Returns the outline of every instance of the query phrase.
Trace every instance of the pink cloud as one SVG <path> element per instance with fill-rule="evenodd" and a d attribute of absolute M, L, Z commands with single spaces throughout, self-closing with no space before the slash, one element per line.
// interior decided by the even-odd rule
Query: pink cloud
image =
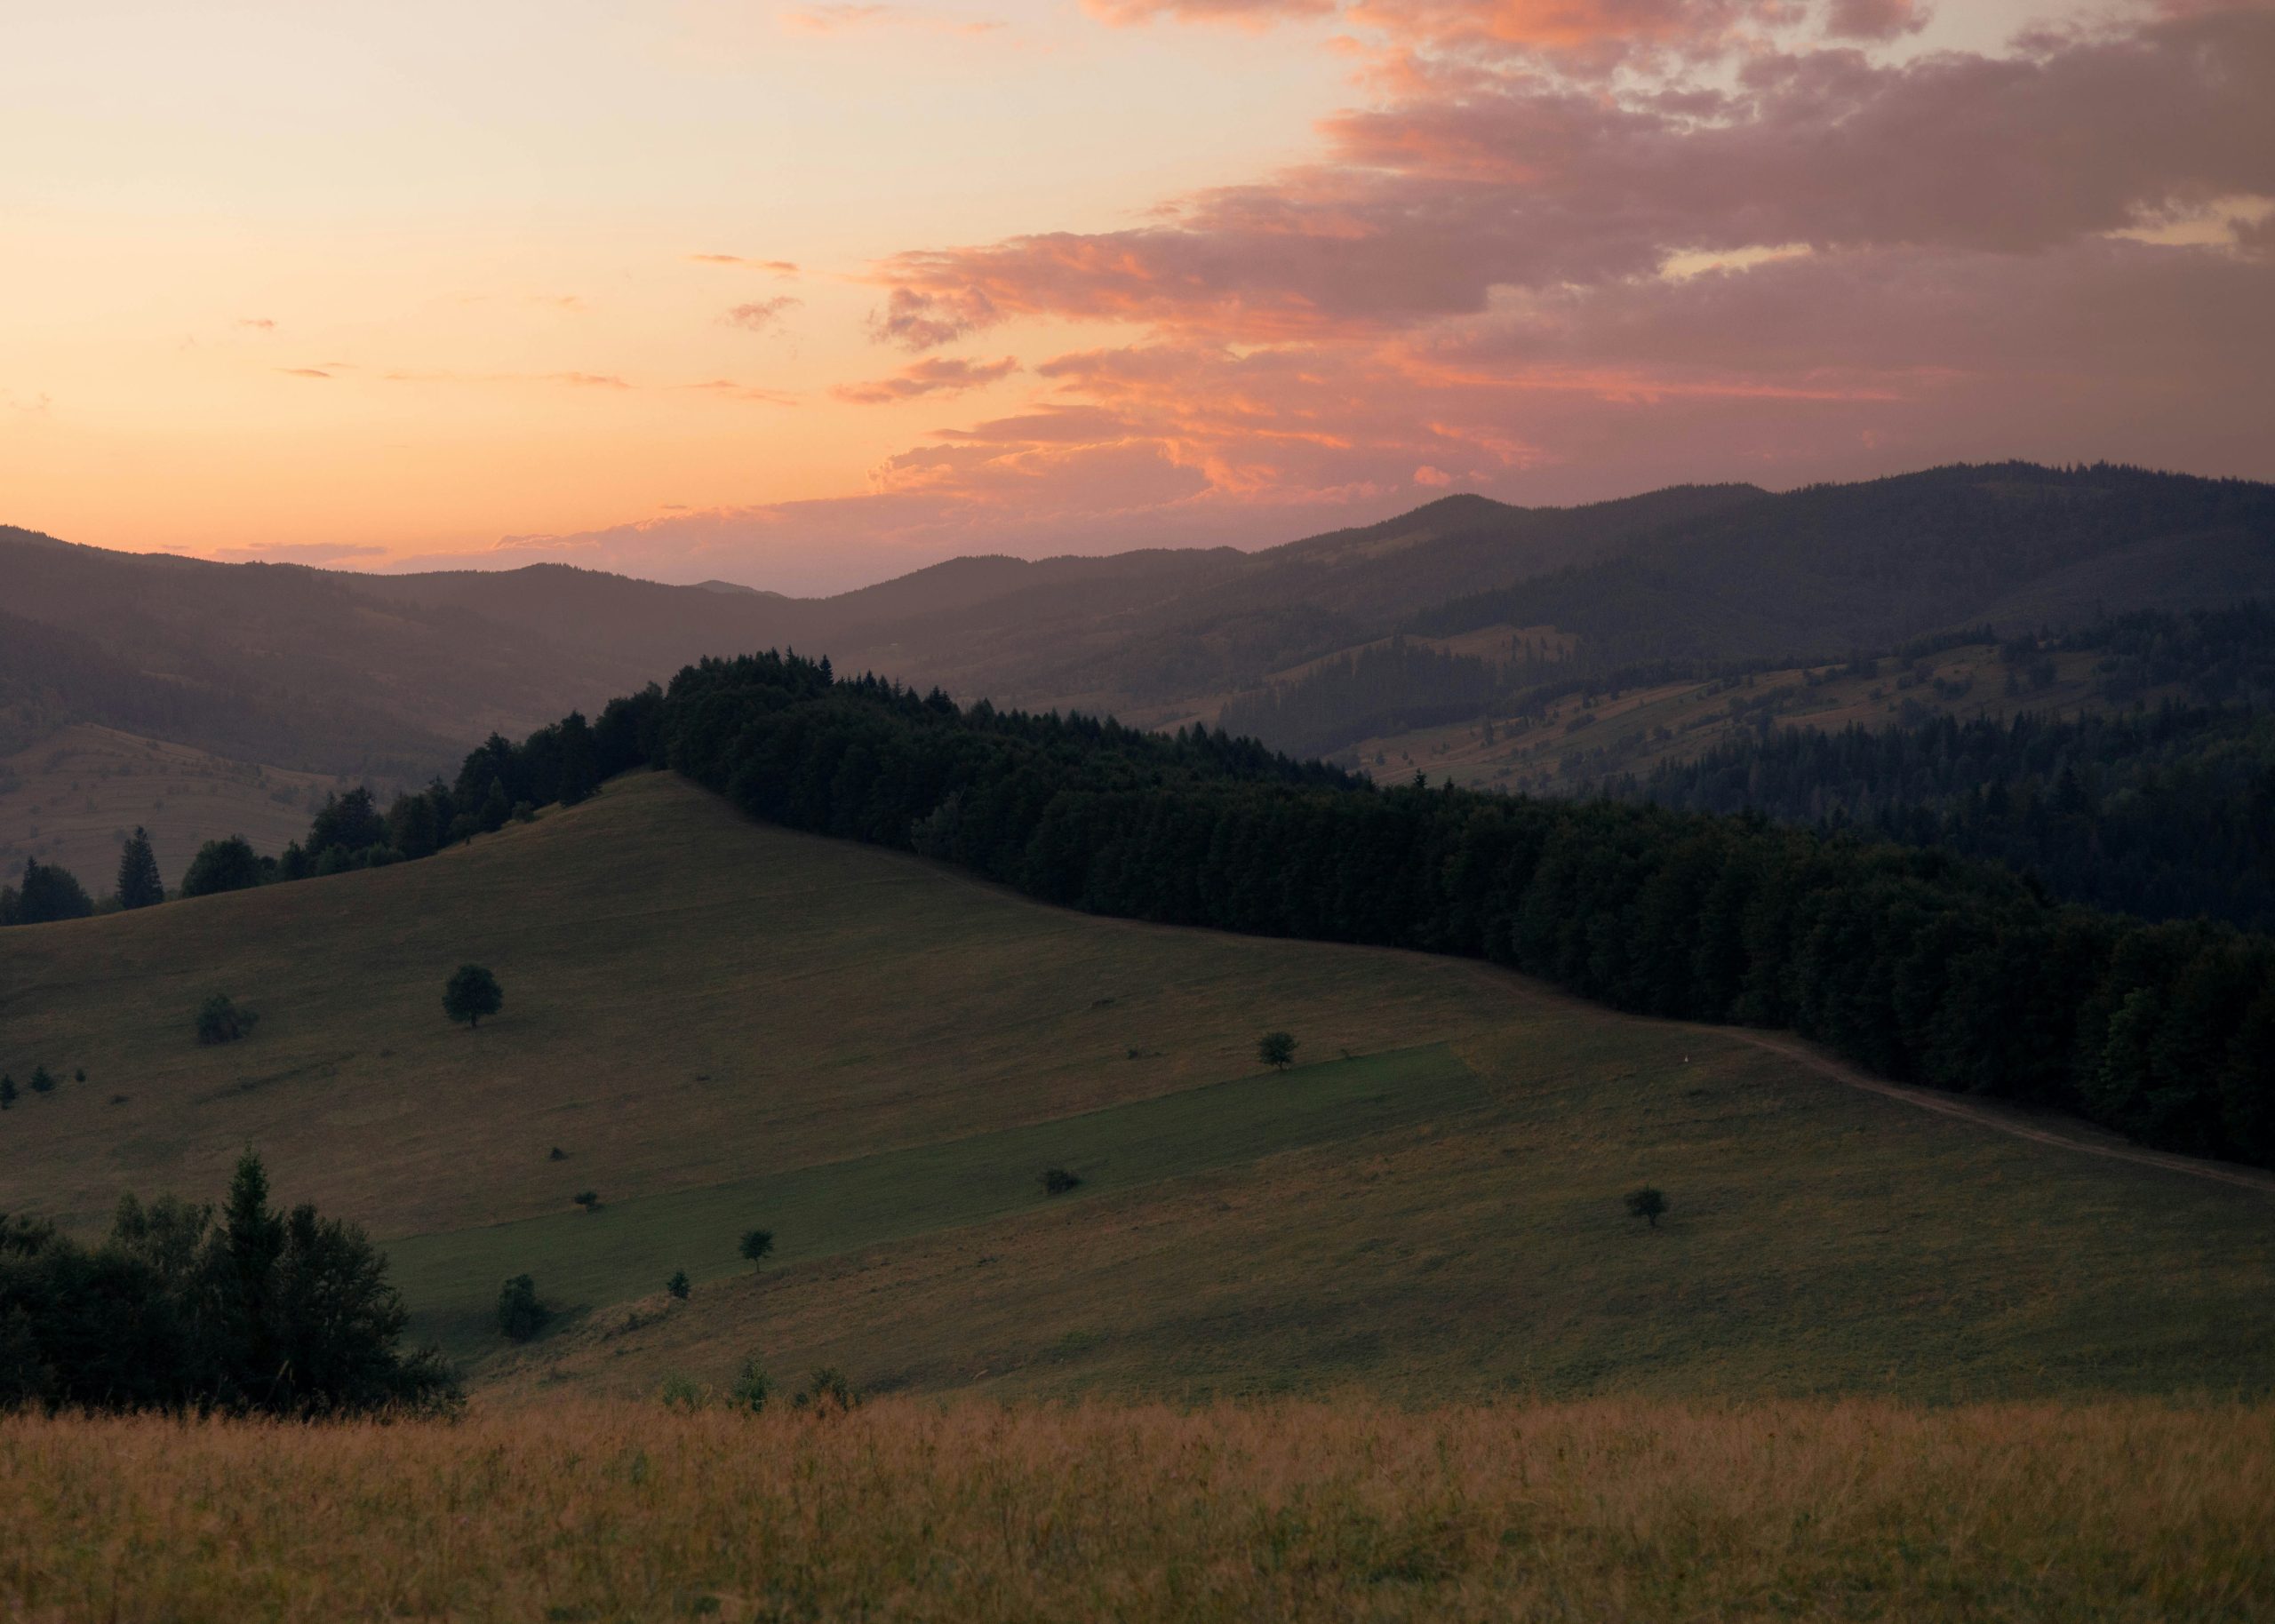
<path fill-rule="evenodd" d="M 994 362 L 980 362 L 961 358 L 931 357 L 909 365 L 890 378 L 835 386 L 831 392 L 836 398 L 856 404 L 882 404 L 933 395 L 954 395 L 996 382 L 1019 369 L 1016 358 L 1005 357 Z"/>
<path fill-rule="evenodd" d="M 2215 473 L 2275 476 L 2275 215 L 2238 199 L 2275 197 L 2275 17 L 2267 7 L 2151 0 L 1987 54 L 1865 50 L 1919 27 L 1917 0 L 1360 0 L 1334 8 L 1301 0 L 1094 0 L 1110 22 L 1339 20 L 1369 35 L 1365 102 L 1322 122 L 1317 157 L 1284 171 L 1179 198 L 1122 231 L 1033 233 L 967 245 L 918 247 L 876 266 L 875 339 L 921 353 L 1009 324 L 1118 323 L 1121 337 L 1042 360 L 1020 409 L 944 429 L 881 458 L 864 498 L 691 513 L 530 545 L 651 572 L 682 548 L 688 570 L 801 590 L 911 567 L 949 553 L 1269 540 L 1386 515 L 1427 492 L 1473 487 L 1516 501 L 1581 501 L 1685 480 L 1857 478 L 1955 458 L 2130 459 Z M 947 397 L 1007 375 L 1013 364 L 928 356 L 833 393 L 862 402 Z"/>
<path fill-rule="evenodd" d="M 786 295 L 766 299 L 744 303 L 730 309 L 722 318 L 723 322 L 755 332 L 764 332 L 778 325 L 788 312 L 800 306 L 803 303 L 799 299 Z"/>

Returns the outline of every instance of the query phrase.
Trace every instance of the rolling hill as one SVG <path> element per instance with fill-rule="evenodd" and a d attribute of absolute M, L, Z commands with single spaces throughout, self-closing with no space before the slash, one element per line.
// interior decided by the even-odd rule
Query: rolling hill
<path fill-rule="evenodd" d="M 1883 1391 L 1923 1397 L 2143 1389 L 2264 1392 L 2275 1380 L 2275 1230 L 2257 1174 L 2215 1180 L 2063 1147 L 1851 1087 L 1747 1035 L 1620 1017 L 1471 961 L 1117 922 L 1044 907 L 912 857 L 754 824 L 669 775 L 617 779 L 595 800 L 417 863 L 0 935 L 0 1069 L 67 1079 L 0 1115 L 0 1182 L 12 1206 L 95 1227 L 123 1190 L 215 1194 L 243 1144 L 260 1146 L 284 1200 L 312 1199 L 383 1237 L 421 1324 L 508 1390 L 648 1390 L 669 1370 L 717 1381 L 752 1348 L 779 1370 L 835 1362 L 872 1389 L 1206 1395 L 1365 1382 L 1401 1395 Z M 528 1270 L 563 1318 L 531 1348 L 508 1349 L 485 1323 L 501 1278 Z M 443 1018 L 440 983 L 463 961 L 489 964 L 507 988 L 504 1013 L 471 1032 Z M 190 1017 L 209 992 L 228 991 L 262 1016 L 244 1042 L 200 1048 Z M 1656 1231 L 1623 1215 L 1621 1194 L 1648 1181 L 1674 1204 Z M 779 1265 L 751 1275 L 732 1244 L 753 1223 L 777 1230 Z M 1299 1037 L 1296 1070 L 1262 1073 L 1252 1045 L 1268 1026 Z M 1084 1180 L 1052 1198 L 1035 1182 L 1048 1165 Z M 684 1304 L 659 1292 L 674 1267 L 698 1281 Z M 2053 1135 L 2113 1146 L 2069 1122 Z"/>

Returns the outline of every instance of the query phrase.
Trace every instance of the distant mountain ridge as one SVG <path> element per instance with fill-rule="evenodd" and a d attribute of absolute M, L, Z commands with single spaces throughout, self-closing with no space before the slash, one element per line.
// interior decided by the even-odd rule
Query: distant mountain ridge
<path fill-rule="evenodd" d="M 87 720 L 278 766 L 403 776 L 447 763 L 491 728 L 514 733 L 670 673 L 698 657 L 782 646 L 998 705 L 1113 712 L 1145 725 L 1201 715 L 1280 672 L 1396 632 L 1554 625 L 1585 661 L 1871 649 L 1953 624 L 2081 621 L 2100 609 L 2210 607 L 2275 593 L 2275 487 L 2107 466 L 2055 469 L 2010 464 L 1939 468 L 1885 480 L 1771 493 L 1748 484 L 1684 486 L 1572 508 L 1529 508 L 1457 494 L 1388 520 L 1247 553 L 1226 548 L 1048 558 L 962 557 L 830 599 L 799 599 L 720 582 L 680 587 L 561 565 L 389 576 L 107 552 L 0 526 L 0 610 L 20 625 L 0 639 L 0 744 L 14 749 L 43 729 Z"/>

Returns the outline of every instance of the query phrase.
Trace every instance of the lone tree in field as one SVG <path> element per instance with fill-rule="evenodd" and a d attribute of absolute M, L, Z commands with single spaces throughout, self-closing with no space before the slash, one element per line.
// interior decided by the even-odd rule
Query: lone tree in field
<path fill-rule="evenodd" d="M 519 1343 L 534 1338 L 548 1316 L 539 1300 L 531 1276 L 523 1273 L 507 1281 L 501 1289 L 498 1308 L 499 1327 L 507 1338 Z"/>
<path fill-rule="evenodd" d="M 1284 1031 L 1274 1031 L 1262 1036 L 1257 1041 L 1257 1055 L 1263 1063 L 1275 1070 L 1283 1071 L 1292 1064 L 1297 1043 L 1291 1035 Z"/>
<path fill-rule="evenodd" d="M 667 1290 L 674 1299 L 686 1301 L 690 1294 L 691 1284 L 689 1278 L 683 1270 L 675 1271 L 667 1283 Z"/>
<path fill-rule="evenodd" d="M 755 1272 L 762 1269 L 763 1261 L 773 1253 L 774 1246 L 773 1231 L 762 1229 L 752 1229 L 742 1236 L 739 1246 L 739 1254 L 744 1259 L 752 1262 Z"/>
<path fill-rule="evenodd" d="M 35 1067 L 30 1078 L 30 1087 L 35 1093 L 44 1095 L 52 1092 L 56 1086 L 56 1079 L 42 1063 Z"/>
<path fill-rule="evenodd" d="M 228 994 L 217 993 L 211 996 L 201 1005 L 196 1021 L 197 1036 L 201 1044 L 212 1045 L 235 1041 L 247 1035 L 259 1017 L 254 1012 L 238 1008 Z"/>
<path fill-rule="evenodd" d="M 131 910 L 154 905 L 164 900 L 164 885 L 150 841 L 145 829 L 138 825 L 123 849 L 116 887 L 116 898 L 121 909 Z"/>
<path fill-rule="evenodd" d="M 19 1095 L 18 1087 L 12 1076 L 0 1074 L 0 1111 L 10 1109 Z"/>
<path fill-rule="evenodd" d="M 1662 1192 L 1655 1187 L 1645 1186 L 1632 1191 L 1625 1197 L 1625 1206 L 1630 1215 L 1644 1217 L 1651 1228 L 1656 1229 L 1658 1218 L 1668 1210 L 1668 1201 Z"/>
<path fill-rule="evenodd" d="M 478 1030 L 481 1017 L 495 1015 L 502 1005 L 502 991 L 493 974 L 485 967 L 470 964 L 461 966 L 447 982 L 443 998 L 445 1011 L 453 1021 L 466 1022 L 471 1029 Z"/>

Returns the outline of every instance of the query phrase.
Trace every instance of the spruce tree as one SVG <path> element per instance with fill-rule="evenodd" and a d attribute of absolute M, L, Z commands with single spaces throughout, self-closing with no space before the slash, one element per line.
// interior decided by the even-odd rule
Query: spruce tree
<path fill-rule="evenodd" d="M 138 825 L 123 849 L 117 880 L 116 898 L 122 909 L 140 909 L 164 901 L 164 885 L 149 838 L 143 827 Z"/>

